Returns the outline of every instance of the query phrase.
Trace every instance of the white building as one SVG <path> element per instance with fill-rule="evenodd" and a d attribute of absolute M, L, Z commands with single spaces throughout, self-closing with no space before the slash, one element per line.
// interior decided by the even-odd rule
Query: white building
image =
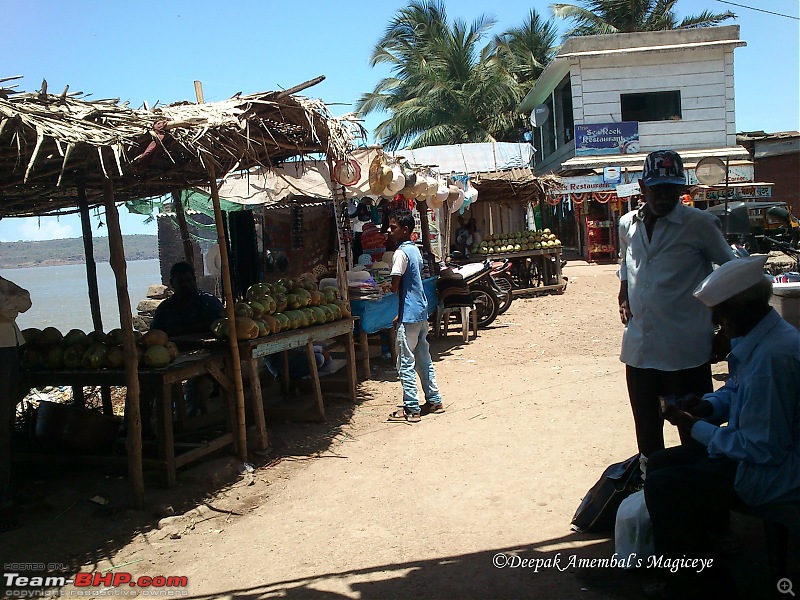
<path fill-rule="evenodd" d="M 546 106 L 549 115 L 533 132 L 536 174 L 554 172 L 564 177 L 565 185 L 561 199 L 553 199 L 553 208 L 562 200 L 566 205 L 552 210 L 561 213 L 561 226 L 570 229 L 568 212 L 575 217 L 574 243 L 582 249 L 592 246 L 587 222 L 601 221 L 609 232 L 595 232 L 595 237 L 602 237 L 606 247 L 615 246 L 613 225 L 617 217 L 627 211 L 628 197 L 617 201 L 616 184 L 637 181 L 647 152 L 667 148 L 676 150 L 683 156 L 690 183 L 695 185 L 694 166 L 701 157 L 714 156 L 729 161 L 731 182 L 753 182 L 753 167 L 746 149 L 736 144 L 734 84 L 734 49 L 747 45 L 739 39 L 739 26 L 718 27 L 568 38 L 519 107 L 521 112 L 530 113 L 537 107 Z M 607 207 L 592 206 L 598 200 Z M 569 230 L 561 234 L 569 240 Z M 606 250 L 607 258 L 615 252 Z"/>

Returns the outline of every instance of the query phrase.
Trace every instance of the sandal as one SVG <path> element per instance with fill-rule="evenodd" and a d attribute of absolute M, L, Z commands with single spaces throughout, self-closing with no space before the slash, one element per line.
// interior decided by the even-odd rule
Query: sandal
<path fill-rule="evenodd" d="M 421 415 L 423 416 L 431 414 L 437 414 L 445 412 L 442 402 L 436 403 L 427 402 L 421 405 Z"/>
<path fill-rule="evenodd" d="M 390 422 L 402 422 L 415 423 L 420 421 L 420 413 L 415 413 L 408 411 L 404 409 L 400 409 L 390 413 L 388 420 Z"/>

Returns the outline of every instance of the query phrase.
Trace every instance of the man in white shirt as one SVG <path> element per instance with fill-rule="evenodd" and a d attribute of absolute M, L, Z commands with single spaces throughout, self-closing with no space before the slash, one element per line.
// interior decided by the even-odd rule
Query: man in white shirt
<path fill-rule="evenodd" d="M 19 346 L 26 343 L 15 321 L 19 313 L 27 311 L 31 306 L 30 296 L 28 291 L 0 276 L 0 534 L 19 526 L 12 517 L 11 478 L 11 441 L 17 403 L 21 400 L 19 374 Z"/>
<path fill-rule="evenodd" d="M 620 359 L 626 364 L 626 376 L 639 450 L 645 457 L 664 447 L 663 420 L 659 413 L 659 396 L 695 394 L 699 396 L 712 391 L 710 360 L 713 329 L 710 310 L 692 294 L 695 289 L 712 271 L 712 264 L 722 264 L 736 257 L 722 234 L 718 219 L 709 213 L 679 203 L 687 185 L 682 160 L 676 151 L 662 150 L 650 153 L 645 160 L 642 178 L 639 182 L 645 201 L 644 206 L 623 216 L 619 224 L 620 256 L 620 276 L 619 309 L 622 322 L 625 326 Z"/>

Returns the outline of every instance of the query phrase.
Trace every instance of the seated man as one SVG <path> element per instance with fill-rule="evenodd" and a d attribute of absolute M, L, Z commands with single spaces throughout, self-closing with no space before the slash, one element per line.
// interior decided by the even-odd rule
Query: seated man
<path fill-rule="evenodd" d="M 310 367 L 305 347 L 288 351 L 288 370 L 290 379 L 300 379 L 310 375 Z M 281 376 L 282 370 L 282 358 L 280 354 L 273 354 L 265 357 L 265 365 L 272 376 L 277 378 Z M 322 346 L 314 345 L 314 351 L 316 363 L 318 371 L 327 365 L 331 362 L 331 356 L 329 352 L 324 350 Z"/>
<path fill-rule="evenodd" d="M 223 305 L 214 295 L 198 289 L 194 270 L 189 263 L 181 261 L 173 265 L 170 270 L 170 286 L 174 293 L 157 307 L 150 329 L 162 330 L 170 337 L 198 333 L 210 334 L 211 323 L 223 316 Z M 205 412 L 205 403 L 212 393 L 214 381 L 210 376 L 192 378 L 186 383 L 185 392 L 187 411 L 190 416 Z M 147 390 L 142 396 L 141 411 L 143 430 L 148 432 L 152 411 L 152 398 L 155 394 L 153 390 Z"/>
<path fill-rule="evenodd" d="M 693 294 L 712 309 L 714 321 L 720 324 L 732 340 L 732 350 L 728 357 L 730 377 L 724 387 L 703 397 L 687 396 L 662 406 L 665 419 L 688 432 L 698 443 L 657 451 L 649 459 L 645 484 L 645 498 L 652 523 L 656 555 L 674 559 L 710 557 L 708 530 L 733 506 L 800 502 L 800 332 L 783 320 L 769 304 L 772 288 L 770 278 L 763 273 L 765 255 L 729 261 L 706 278 Z M 683 569 L 669 585 L 676 596 L 687 597 L 687 591 L 702 593 L 691 579 L 692 569 Z M 720 590 L 712 575 L 706 582 Z"/>

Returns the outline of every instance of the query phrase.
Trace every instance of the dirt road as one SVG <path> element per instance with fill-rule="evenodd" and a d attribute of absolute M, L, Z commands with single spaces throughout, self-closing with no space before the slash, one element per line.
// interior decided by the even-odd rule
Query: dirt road
<path fill-rule="evenodd" d="M 421 424 L 387 423 L 385 418 L 402 396 L 395 375 L 387 365 L 376 370 L 375 379 L 360 386 L 361 402 L 354 408 L 333 401 L 331 422 L 345 410 L 347 419 L 325 431 L 308 426 L 278 424 L 271 428 L 272 438 L 285 459 L 240 480 L 191 511 L 161 520 L 158 528 L 144 525 L 126 542 L 87 562 L 85 568 L 129 570 L 135 575 L 186 575 L 190 598 L 260 599 L 265 598 L 544 598 L 581 599 L 637 597 L 641 580 L 617 569 L 586 569 L 573 562 L 582 558 L 610 558 L 615 550 L 607 537 L 571 533 L 568 525 L 579 501 L 607 465 L 635 454 L 635 443 L 622 366 L 617 357 L 621 333 L 615 302 L 617 287 L 615 267 L 572 262 L 564 271 L 571 281 L 565 294 L 516 299 L 508 312 L 467 346 L 455 335 L 433 344 L 437 375 L 447 412 L 423 418 Z M 327 436 L 323 450 L 310 454 L 286 431 L 300 431 L 307 427 L 310 449 L 316 434 Z M 540 560 L 540 568 L 513 568 L 511 556 Z M 677 443 L 677 435 L 669 429 L 667 443 Z"/>

